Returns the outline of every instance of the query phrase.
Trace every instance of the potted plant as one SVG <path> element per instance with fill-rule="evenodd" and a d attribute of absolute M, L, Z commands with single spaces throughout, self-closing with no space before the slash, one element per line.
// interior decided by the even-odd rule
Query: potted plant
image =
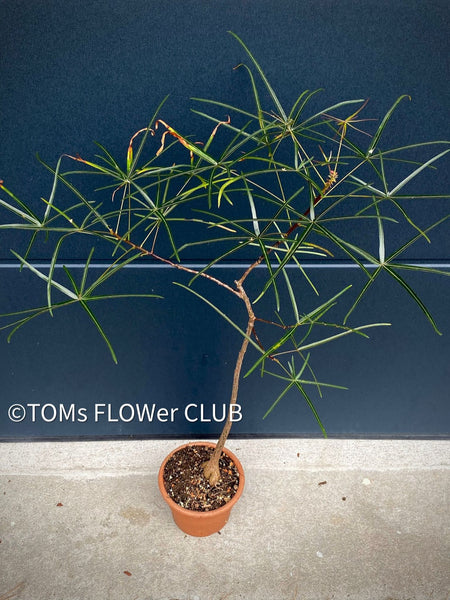
<path fill-rule="evenodd" d="M 429 175 L 436 162 L 450 151 L 448 142 L 438 141 L 384 149 L 381 144 L 391 117 L 405 96 L 398 98 L 380 121 L 365 118 L 366 100 L 341 101 L 320 111 L 310 109 L 315 92 L 303 92 L 286 112 L 255 57 L 234 33 L 250 62 L 239 66 L 247 71 L 255 105 L 248 109 L 213 100 L 198 99 L 195 113 L 210 122 L 210 133 L 204 143 L 162 114 L 162 102 L 148 125 L 132 135 L 124 165 L 100 144 L 101 156 L 93 159 L 63 155 L 54 168 L 44 165 L 54 174 L 53 187 L 40 215 L 1 183 L 1 205 L 14 219 L 0 228 L 29 232 L 30 242 L 25 253 L 12 252 L 19 262 L 44 281 L 48 292 L 46 306 L 9 314 L 9 336 L 36 317 L 76 303 L 83 308 L 105 342 L 114 361 L 118 362 L 112 344 L 92 308 L 101 299 L 139 296 L 129 289 L 123 294 L 99 294 L 99 287 L 136 261 L 154 261 L 188 276 L 186 283 L 175 282 L 219 316 L 242 335 L 232 376 L 228 416 L 217 444 L 186 445 L 164 461 L 159 474 L 160 487 L 182 529 L 194 535 L 207 535 L 221 528 L 227 519 L 226 511 L 241 494 L 245 476 L 237 458 L 223 449 L 231 428 L 241 378 L 256 372 L 279 379 L 280 391 L 267 410 L 268 415 L 290 390 L 297 390 L 310 407 L 324 436 L 326 432 L 308 390 L 321 390 L 334 384 L 318 382 L 313 369 L 313 350 L 349 335 L 368 337 L 369 328 L 389 325 L 385 322 L 349 324 L 354 310 L 383 273 L 393 278 L 413 300 L 438 333 L 432 315 L 402 274 L 412 270 L 427 274 L 449 275 L 446 271 L 410 264 L 400 258 L 417 241 L 426 239 L 448 216 L 422 226 L 411 218 L 407 202 L 417 197 L 412 186 L 419 175 Z M 325 261 L 344 258 L 359 269 L 366 281 L 353 297 L 348 283 L 330 297 L 321 297 L 304 268 L 305 261 Z M 66 282 L 55 277 L 61 249 L 75 237 L 88 243 L 81 279 L 65 266 Z M 48 269 L 35 267 L 30 256 L 42 233 L 53 251 Z M 236 302 L 243 307 L 243 322 L 237 322 L 207 294 L 212 287 L 219 290 L 226 302 Z M 101 274 L 92 276 L 90 265 L 99 247 L 108 249 L 111 263 Z M 217 267 L 229 260 L 244 265 L 237 280 L 229 281 Z M 181 520 L 194 514 L 215 523 L 201 525 L 199 533 Z M 190 263 L 190 252 L 207 247 L 207 259 L 201 268 Z M 97 175 L 98 196 L 86 186 L 88 176 Z M 346 302 L 343 318 L 333 315 L 333 308 Z M 188 490 L 181 480 L 190 472 Z M 431 149 L 431 154 L 422 159 L 417 154 Z M 61 187 L 65 190 L 64 201 L 59 200 Z M 243 371 L 244 358 L 252 358 Z M 175 508 L 174 495 L 182 508 Z"/>

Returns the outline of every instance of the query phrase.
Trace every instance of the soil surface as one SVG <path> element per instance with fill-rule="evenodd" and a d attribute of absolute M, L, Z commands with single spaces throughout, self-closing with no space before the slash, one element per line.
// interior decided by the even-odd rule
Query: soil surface
<path fill-rule="evenodd" d="M 223 453 L 219 463 L 221 478 L 216 486 L 211 486 L 204 476 L 202 466 L 210 457 L 214 449 L 206 446 L 188 446 L 176 452 L 167 462 L 164 471 L 164 485 L 170 497 L 179 505 L 184 508 L 204 512 L 216 509 L 228 503 L 238 490 L 239 482 L 239 472 L 233 461 Z"/>

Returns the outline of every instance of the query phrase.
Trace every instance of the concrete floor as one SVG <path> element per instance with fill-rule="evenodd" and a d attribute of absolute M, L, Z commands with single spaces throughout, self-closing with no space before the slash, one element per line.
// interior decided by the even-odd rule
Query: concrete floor
<path fill-rule="evenodd" d="M 178 530 L 157 489 L 157 470 L 167 451 L 183 442 L 159 441 L 26 443 L 0 444 L 0 600 L 236 600 L 442 600 L 450 598 L 449 471 L 450 441 L 290 440 L 231 440 L 227 445 L 240 458 L 246 473 L 246 489 L 222 532 L 207 538 L 191 538 Z"/>

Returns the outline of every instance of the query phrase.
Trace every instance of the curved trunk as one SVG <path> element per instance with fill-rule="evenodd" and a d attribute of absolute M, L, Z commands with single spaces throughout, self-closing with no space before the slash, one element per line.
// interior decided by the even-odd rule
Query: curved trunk
<path fill-rule="evenodd" d="M 203 469 L 204 475 L 212 486 L 216 485 L 220 479 L 219 459 L 229 434 L 232 425 L 231 416 L 232 412 L 231 407 L 236 404 L 238 393 L 242 363 L 249 344 L 249 339 L 253 331 L 255 319 L 251 303 L 242 285 L 242 280 L 235 282 L 240 296 L 245 303 L 248 314 L 248 321 L 246 331 L 246 337 L 244 337 L 235 365 L 231 395 L 229 406 L 228 416 L 211 458 L 203 464 Z"/>

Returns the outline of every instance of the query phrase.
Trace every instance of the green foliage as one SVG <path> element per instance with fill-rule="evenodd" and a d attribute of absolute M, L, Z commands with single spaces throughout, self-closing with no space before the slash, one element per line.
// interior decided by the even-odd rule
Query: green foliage
<path fill-rule="evenodd" d="M 367 336 L 367 329 L 389 323 L 371 323 L 350 327 L 347 320 L 382 272 L 393 278 L 419 307 L 436 331 L 437 327 L 427 307 L 399 273 L 407 269 L 448 276 L 446 271 L 401 262 L 401 255 L 448 218 L 422 226 L 414 222 L 407 211 L 411 200 L 425 202 L 434 196 L 416 195 L 410 186 L 421 173 L 429 173 L 450 150 L 449 142 L 439 141 L 385 149 L 379 146 L 392 115 L 404 97 L 397 99 L 371 135 L 361 129 L 367 102 L 356 100 L 340 102 L 319 111 L 309 110 L 317 92 L 304 91 L 289 110 L 284 108 L 258 63 L 243 42 L 233 34 L 250 61 L 247 71 L 254 99 L 254 111 L 214 100 L 194 99 L 199 107 L 193 111 L 210 122 L 213 131 L 202 145 L 182 125 L 175 129 L 160 118 L 162 102 L 147 127 L 132 135 L 124 163 L 98 143 L 100 154 L 90 160 L 66 155 L 60 158 L 55 168 L 45 165 L 54 175 L 50 197 L 43 201 L 41 217 L 1 183 L 0 205 L 12 220 L 0 229 L 20 230 L 31 235 L 25 257 L 13 252 L 19 263 L 46 282 L 47 305 L 3 316 L 10 319 L 0 329 L 10 329 L 9 337 L 31 319 L 78 302 L 98 330 L 115 361 L 116 357 L 109 338 L 94 314 L 92 305 L 97 301 L 136 296 L 131 290 L 122 295 L 98 294 L 98 288 L 132 262 L 150 260 L 192 274 L 189 284 L 181 286 L 206 304 L 247 339 L 257 356 L 247 371 L 277 377 L 284 387 L 267 412 L 267 415 L 291 388 L 297 389 L 309 405 L 324 433 L 324 428 L 306 389 L 311 386 L 319 392 L 328 385 L 317 381 L 312 368 L 311 350 L 350 334 Z M 364 273 L 366 281 L 359 293 L 350 298 L 348 285 L 329 299 L 318 299 L 315 307 L 302 312 L 304 294 L 319 295 L 303 266 L 307 259 L 329 260 L 337 255 L 350 261 Z M 194 285 L 200 278 L 221 289 L 225 295 L 245 303 L 249 317 L 253 311 L 256 321 L 250 336 L 244 324 L 235 322 Z M 66 283 L 57 280 L 55 270 L 63 247 L 75 236 L 89 241 L 81 282 L 65 267 Z M 35 268 L 28 257 L 40 236 L 45 236 L 53 249 L 48 270 Z M 236 287 L 218 278 L 216 266 L 230 260 L 246 265 Z M 111 264 L 99 275 L 91 276 L 90 266 L 96 247 L 110 248 Z M 352 240 L 352 228 L 374 232 L 378 244 L 362 246 Z M 325 320 L 333 306 L 349 297 L 345 321 Z M 410 239 L 400 241 L 394 251 L 385 250 L 397 241 L 390 234 L 400 223 L 412 231 Z M 202 268 L 193 268 L 188 261 L 192 252 L 206 247 L 209 260 Z M 266 276 L 259 288 L 253 275 L 260 265 Z M 85 192 L 87 177 L 95 176 L 94 191 Z M 433 154 L 418 162 L 417 153 L 428 148 Z M 267 339 L 259 334 L 259 326 L 270 329 Z M 264 107 L 262 98 L 268 98 L 269 105 Z"/>

